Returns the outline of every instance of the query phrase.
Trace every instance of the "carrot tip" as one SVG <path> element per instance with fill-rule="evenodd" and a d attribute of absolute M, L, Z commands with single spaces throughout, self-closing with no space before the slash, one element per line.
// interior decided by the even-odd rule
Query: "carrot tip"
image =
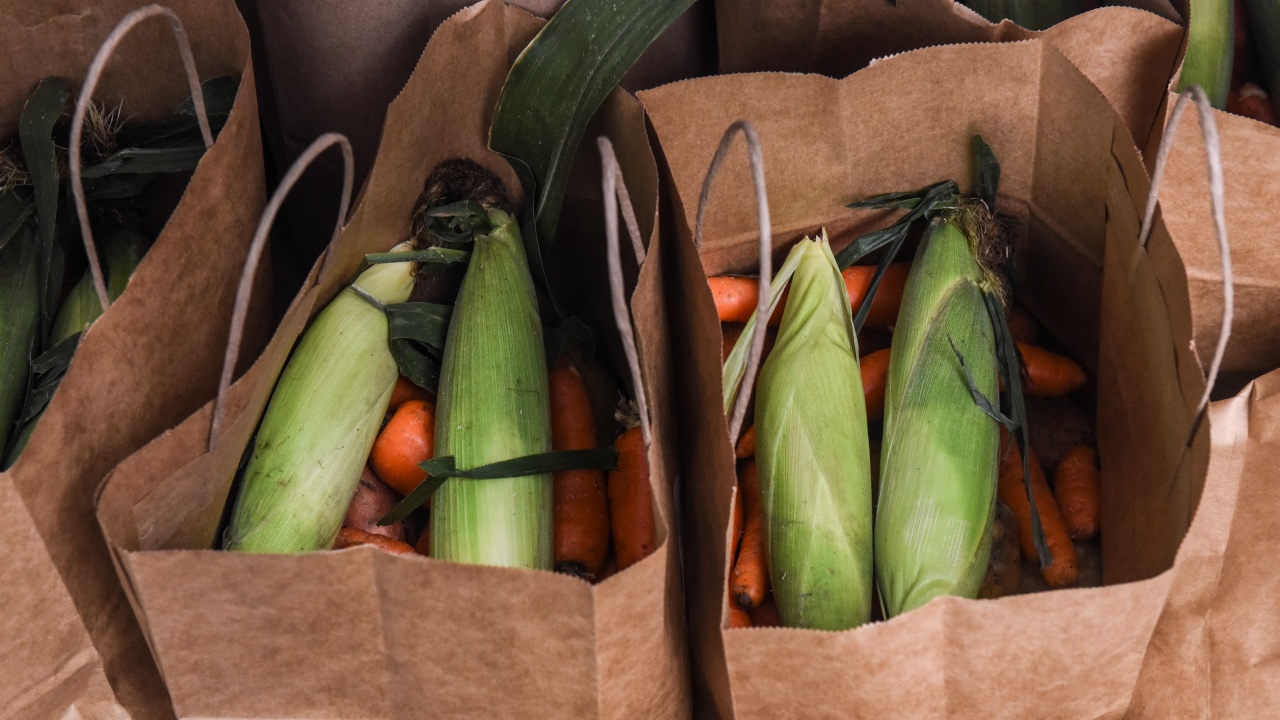
<path fill-rule="evenodd" d="M 559 573 L 570 575 L 580 578 L 589 582 L 595 582 L 596 576 L 592 573 L 588 572 L 586 567 L 583 563 L 575 561 L 563 561 L 555 565 L 554 570 Z"/>
<path fill-rule="evenodd" d="M 735 600 L 740 607 L 749 610 L 754 609 L 755 605 L 749 593 L 744 591 L 736 593 Z"/>

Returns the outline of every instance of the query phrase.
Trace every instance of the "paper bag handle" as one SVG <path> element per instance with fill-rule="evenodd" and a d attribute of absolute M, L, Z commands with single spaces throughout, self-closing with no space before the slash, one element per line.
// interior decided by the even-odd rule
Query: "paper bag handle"
<path fill-rule="evenodd" d="M 620 258 L 620 245 L 618 227 L 619 205 L 631 240 L 638 267 L 643 265 L 646 254 L 632 203 L 611 142 L 606 136 L 599 136 L 597 140 L 602 162 L 602 180 L 610 293 L 615 323 L 620 335 L 633 384 L 643 440 L 646 448 L 652 443 L 648 406 L 635 339 L 635 332 L 629 307 L 625 299 L 624 282 Z"/>
<path fill-rule="evenodd" d="M 754 329 L 743 377 L 729 422 L 729 438 L 736 445 L 751 394 L 743 390 L 753 385 L 763 352 L 766 330 L 769 299 L 772 277 L 772 243 L 770 214 L 765 183 L 762 148 L 756 131 L 749 121 L 741 119 L 736 121 L 725 131 L 707 172 L 699 198 L 694 237 L 695 248 L 701 245 L 706 208 L 714 179 L 736 135 L 740 133 L 745 137 L 756 199 L 759 228 L 759 289 L 756 313 L 758 320 Z"/>
<path fill-rule="evenodd" d="M 105 313 L 110 301 L 90 225 L 81 176 L 81 143 L 84 120 L 94 92 L 108 61 L 125 35 L 142 22 L 154 16 L 163 16 L 168 20 L 175 37 L 191 91 L 199 126 L 206 150 L 212 147 L 213 140 L 192 50 L 183 24 L 176 14 L 169 8 L 153 4 L 131 12 L 122 19 L 102 43 L 90 66 L 75 106 L 72 122 L 69 155 L 69 172 L 76 211 L 92 277 L 94 290 Z"/>
<path fill-rule="evenodd" d="M 252 282 L 265 247 L 266 241 L 280 207 L 294 186 L 316 158 L 334 144 L 341 148 L 343 163 L 343 184 L 334 231 L 326 251 L 330 250 L 340 234 L 346 217 L 353 189 L 353 151 L 348 139 L 342 134 L 332 132 L 321 135 L 297 158 L 282 179 L 265 207 L 252 239 L 239 282 L 233 309 L 227 346 L 213 409 L 208 446 L 210 453 L 215 449 L 224 417 L 226 397 L 229 391 L 236 360 L 239 355 L 252 287 Z"/>
<path fill-rule="evenodd" d="M 1223 276 L 1223 300 L 1222 329 L 1208 371 L 1205 390 L 1198 405 L 1192 427 L 1193 437 L 1207 409 L 1211 393 L 1217 379 L 1231 332 L 1234 312 L 1233 268 L 1225 219 L 1225 186 L 1219 137 L 1210 102 L 1202 87 L 1194 86 L 1180 94 L 1170 115 L 1164 136 L 1158 148 L 1151 184 L 1139 237 L 1139 245 L 1145 249 L 1148 243 L 1158 198 L 1158 193 L 1179 122 L 1188 102 L 1195 101 L 1199 113 L 1208 166 L 1211 205 Z"/>

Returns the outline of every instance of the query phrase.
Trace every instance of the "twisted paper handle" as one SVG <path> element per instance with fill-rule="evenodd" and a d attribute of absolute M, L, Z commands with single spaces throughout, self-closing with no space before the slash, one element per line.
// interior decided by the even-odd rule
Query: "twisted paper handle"
<path fill-rule="evenodd" d="M 327 133 L 317 138 L 294 162 L 267 203 L 253 236 L 237 290 L 231 321 L 229 336 L 217 393 L 214 404 L 208 445 L 210 453 L 215 449 L 224 417 L 226 396 L 229 392 L 236 360 L 239 355 L 252 287 L 252 282 L 265 247 L 267 237 L 282 204 L 294 186 L 317 157 L 332 146 L 337 145 L 341 148 L 344 169 L 343 184 L 334 231 L 328 247 L 329 252 L 339 236 L 346 218 L 353 189 L 353 152 L 348 139 L 339 133 Z"/>
<path fill-rule="evenodd" d="M 173 11 L 160 5 L 150 5 L 134 11 L 125 16 L 105 39 L 90 66 L 75 106 L 72 123 L 69 153 L 70 180 L 78 219 L 95 290 L 104 312 L 110 304 L 109 296 L 90 225 L 81 176 L 81 147 L 82 129 L 89 104 L 106 65 L 121 41 L 133 28 L 151 17 L 162 16 L 167 19 L 175 37 L 191 91 L 200 130 L 207 150 L 212 146 L 213 140 L 192 50 L 183 23 Z"/>
<path fill-rule="evenodd" d="M 1211 104 L 1202 88 L 1194 86 L 1181 93 L 1170 115 L 1165 134 L 1159 147 L 1139 239 L 1141 247 L 1146 248 L 1152 227 L 1159 191 L 1177 127 L 1188 102 L 1196 102 L 1199 113 L 1208 166 L 1211 205 L 1223 276 L 1223 300 L 1222 329 L 1207 373 L 1205 390 L 1198 404 L 1192 427 L 1193 437 L 1207 409 L 1212 390 L 1216 383 L 1231 332 L 1234 313 L 1233 269 L 1225 219 L 1224 184 L 1220 142 Z"/>
<path fill-rule="evenodd" d="M 752 168 L 753 184 L 757 202 L 757 214 L 759 226 L 759 290 L 756 313 L 757 318 L 743 376 L 729 421 L 729 435 L 731 442 L 736 445 L 742 427 L 751 393 L 743 389 L 753 386 L 763 352 L 766 331 L 769 297 L 772 278 L 772 241 L 770 216 L 764 175 L 763 154 L 758 136 L 752 124 L 746 120 L 737 120 L 725 132 L 707 172 L 699 199 L 694 238 L 695 248 L 701 245 L 706 208 L 714 179 L 736 135 L 740 132 L 746 140 L 748 156 Z"/>

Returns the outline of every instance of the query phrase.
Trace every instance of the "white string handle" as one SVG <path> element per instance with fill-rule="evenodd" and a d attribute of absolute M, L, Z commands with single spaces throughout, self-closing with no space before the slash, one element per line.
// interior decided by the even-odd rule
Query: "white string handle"
<path fill-rule="evenodd" d="M 210 453 L 215 449 L 224 417 L 226 396 L 229 392 L 236 360 L 239 355 L 252 287 L 252 282 L 265 247 L 267 237 L 282 204 L 294 186 L 315 159 L 332 146 L 337 145 L 341 148 L 344 169 L 343 184 L 334 231 L 326 252 L 330 251 L 341 232 L 347 213 L 353 189 L 353 151 L 348 139 L 342 134 L 330 132 L 320 136 L 298 157 L 282 179 L 265 207 L 252 239 L 239 282 L 232 315 L 229 336 L 213 410 L 208 445 Z"/>
<path fill-rule="evenodd" d="M 746 120 L 737 120 L 725 131 L 705 177 L 698 204 L 694 240 L 695 247 L 701 246 L 706 208 L 714 179 L 735 137 L 740 133 L 745 137 L 757 204 L 757 215 L 759 226 L 759 290 L 756 313 L 757 321 L 752 338 L 743 377 L 729 421 L 729 436 L 732 443 L 736 444 L 745 416 L 751 393 L 745 389 L 753 386 L 763 351 L 767 326 L 769 297 L 773 272 L 771 222 L 764 173 L 763 151 L 758 136 L 752 124 Z"/>
<path fill-rule="evenodd" d="M 103 42 L 90 66 L 83 86 L 77 100 L 72 121 L 69 155 L 70 181 L 83 242 L 86 250 L 94 288 L 104 312 L 111 303 L 90 225 L 81 176 L 81 145 L 84 120 L 94 92 L 107 63 L 122 40 L 133 28 L 151 17 L 162 16 L 167 19 L 175 37 L 191 91 L 198 123 L 207 150 L 213 146 L 213 138 L 206 112 L 203 95 L 189 39 L 182 22 L 171 9 L 153 4 L 131 12 L 122 19 Z"/>
<path fill-rule="evenodd" d="M 620 245 L 618 227 L 618 209 L 621 205 L 623 219 L 631 239 L 638 267 L 644 264 L 645 252 L 633 206 L 611 143 L 607 137 L 601 135 L 597 140 L 602 162 L 602 179 L 610 293 L 615 323 L 619 332 L 632 379 L 642 435 L 646 448 L 651 444 L 650 421 L 646 395 L 637 351 L 631 314 L 624 295 L 624 281 L 620 258 Z"/>
<path fill-rule="evenodd" d="M 1207 409 L 1210 397 L 1218 376 L 1232 328 L 1234 313 L 1234 292 L 1233 269 L 1225 218 L 1225 187 L 1220 142 L 1211 104 L 1202 88 L 1194 86 L 1181 93 L 1170 115 L 1165 134 L 1158 149 L 1151 185 L 1139 238 L 1140 247 L 1146 248 L 1152 227 L 1160 187 L 1178 124 L 1188 102 L 1194 101 L 1198 108 L 1208 167 L 1211 205 L 1223 276 L 1223 302 L 1222 327 L 1206 378 L 1206 386 L 1198 405 L 1192 427 L 1194 433 Z"/>

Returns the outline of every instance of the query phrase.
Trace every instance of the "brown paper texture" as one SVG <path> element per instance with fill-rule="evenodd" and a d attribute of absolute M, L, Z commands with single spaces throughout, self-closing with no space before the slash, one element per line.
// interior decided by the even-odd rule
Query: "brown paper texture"
<path fill-rule="evenodd" d="M 692 80 L 641 93 L 659 146 L 676 240 L 670 303 L 687 311 L 671 315 L 687 452 L 683 465 L 686 563 L 696 710 L 707 717 L 1120 717 L 1130 704 L 1151 634 L 1177 575 L 1169 570 L 1191 522 L 1208 464 L 1208 432 L 1202 427 L 1189 451 L 1184 450 L 1204 378 L 1194 351 L 1186 275 L 1168 233 L 1158 222 L 1147 250 L 1137 247 L 1137 234 L 1148 185 L 1140 156 L 1121 119 L 1100 92 L 1048 41 L 934 47 L 882 60 L 842 80 L 770 73 Z M 712 193 L 700 252 L 690 243 L 698 194 L 721 132 L 740 117 L 753 122 L 762 143 L 777 256 L 802 235 L 826 227 L 837 245 L 889 222 L 891 213 L 846 210 L 853 199 L 955 179 L 967 187 L 972 171 L 968 138 L 980 131 L 992 145 L 1003 167 L 998 208 L 1016 218 L 1020 298 L 1098 381 L 1097 425 L 1103 472 L 1103 567 L 1107 586 L 976 601 L 944 597 L 899 618 L 837 633 L 775 628 L 726 630 L 727 533 L 736 475 L 720 401 L 720 331 L 705 276 L 754 270 L 757 238 L 747 164 L 741 153 L 729 154 Z M 937 84 L 938 68 L 947 68 L 949 84 Z"/>
<path fill-rule="evenodd" d="M 721 73 L 776 70 L 818 73 L 840 78 L 866 66 L 874 60 L 923 47 L 947 44 L 1017 41 L 1040 36 L 1063 52 L 1111 101 L 1142 148 L 1152 132 L 1169 82 L 1177 66 L 1183 34 L 1178 15 L 1166 0 L 1140 0 L 1122 3 L 1133 7 L 1107 7 L 1079 15 L 1042 32 L 1032 32 L 1006 21 L 994 25 L 954 0 L 899 0 L 895 5 L 883 0 L 716 0 Z M 951 81 L 955 75 L 949 71 L 934 82 Z"/>
<path fill-rule="evenodd" d="M 1234 264 L 1235 314 L 1232 336 L 1223 365 L 1223 372 L 1251 379 L 1280 365 L 1280 324 L 1275 322 L 1274 309 L 1280 306 L 1280 256 L 1270 221 L 1275 198 L 1280 196 L 1280 129 L 1224 112 L 1214 111 L 1214 120 L 1219 133 L 1225 183 L 1225 216 Z M 1209 200 L 1207 164 L 1199 117 L 1195 109 L 1189 107 L 1177 129 L 1161 189 L 1161 211 L 1186 265 L 1197 332 L 1195 342 L 1206 353 L 1215 346 L 1220 331 L 1223 298 L 1222 275 Z"/>
<path fill-rule="evenodd" d="M 414 74 L 388 110 L 382 143 L 359 204 L 335 246 L 316 265 L 264 353 L 233 387 L 222 441 L 208 453 L 209 405 L 122 463 L 104 484 L 97 512 L 180 717 L 259 718 L 548 717 L 618 718 L 687 716 L 689 703 L 683 601 L 670 491 L 676 463 L 665 316 L 662 247 L 656 236 L 657 175 L 640 104 L 627 94 L 615 91 L 596 120 L 613 140 L 650 250 L 631 299 L 648 397 L 656 399 L 650 457 L 661 545 L 652 556 L 594 587 L 562 574 L 450 564 L 419 556 L 391 556 L 368 547 L 285 557 L 210 551 L 238 463 L 292 346 L 308 321 L 344 286 L 367 252 L 384 251 L 408 235 L 412 209 L 429 173 L 442 160 L 463 155 L 496 171 L 517 195 L 517 180 L 504 159 L 486 149 L 488 123 L 509 66 L 542 22 L 515 7 L 489 1 L 463 10 L 441 26 L 423 53 Z M 603 232 L 585 214 L 600 216 L 599 173 L 574 184 L 566 206 L 585 210 L 562 226 L 561 241 L 583 248 L 581 267 L 603 267 Z M 576 299 L 608 307 L 601 295 Z"/>
<path fill-rule="evenodd" d="M 355 5 L 344 0 L 249 0 L 246 12 L 256 14 L 262 37 L 261 53 L 266 65 L 264 85 L 264 125 L 269 151 L 279 172 L 283 172 L 314 138 L 327 131 L 341 132 L 351 139 L 356 160 L 356 180 L 358 189 L 375 158 L 387 104 L 396 96 L 413 70 L 422 49 L 440 23 L 475 0 L 383 0 Z M 328 209 L 336 203 L 341 187 L 341 167 L 336 157 L 320 157 L 315 171 L 308 173 L 298 193 L 286 205 L 280 226 L 284 231 L 277 263 L 292 294 L 328 237 Z M 710 0 L 701 0 L 657 39 L 623 81 L 623 87 L 632 91 L 689 77 L 710 74 L 715 66 L 714 8 Z M 517 0 L 513 4 L 546 19 L 562 5 L 564 0 Z"/>
<path fill-rule="evenodd" d="M 237 276 L 263 199 L 261 152 L 253 75 L 243 23 L 231 2 L 178 2 L 167 3 L 184 20 L 202 79 L 228 74 L 242 78 L 239 93 L 228 123 L 193 175 L 180 202 L 119 300 L 85 334 L 68 371 L 18 463 L 0 481 L 29 511 L 27 544 L 42 540 L 43 550 L 23 549 L 24 562 L 5 567 L 4 592 L 18 595 L 5 605 L 15 632 L 5 635 L 8 650 L 0 665 L 0 697 L 13 717 L 156 717 L 171 715 L 165 692 L 127 604 L 93 514 L 93 497 L 99 482 L 115 464 L 206 402 L 215 390 Z M 55 74 L 71 79 L 76 92 L 100 43 L 125 13 L 145 3 L 117 0 L 87 6 L 70 3 L 6 6 L 0 13 L 4 52 L 10 59 L 6 82 L 0 85 L 0 137 L 13 134 L 25 99 L 41 78 Z M 125 38 L 102 78 L 97 99 L 122 104 L 125 115 L 144 118 L 166 115 L 190 93 L 171 32 L 162 20 L 151 20 Z M 252 321 L 245 357 L 262 345 L 265 316 Z M 56 576 L 64 588 L 43 591 Z M 255 306 L 265 305 L 265 292 L 257 292 Z M 105 673 L 108 689 L 92 676 Z M 31 681 L 37 669 L 44 684 Z"/>

